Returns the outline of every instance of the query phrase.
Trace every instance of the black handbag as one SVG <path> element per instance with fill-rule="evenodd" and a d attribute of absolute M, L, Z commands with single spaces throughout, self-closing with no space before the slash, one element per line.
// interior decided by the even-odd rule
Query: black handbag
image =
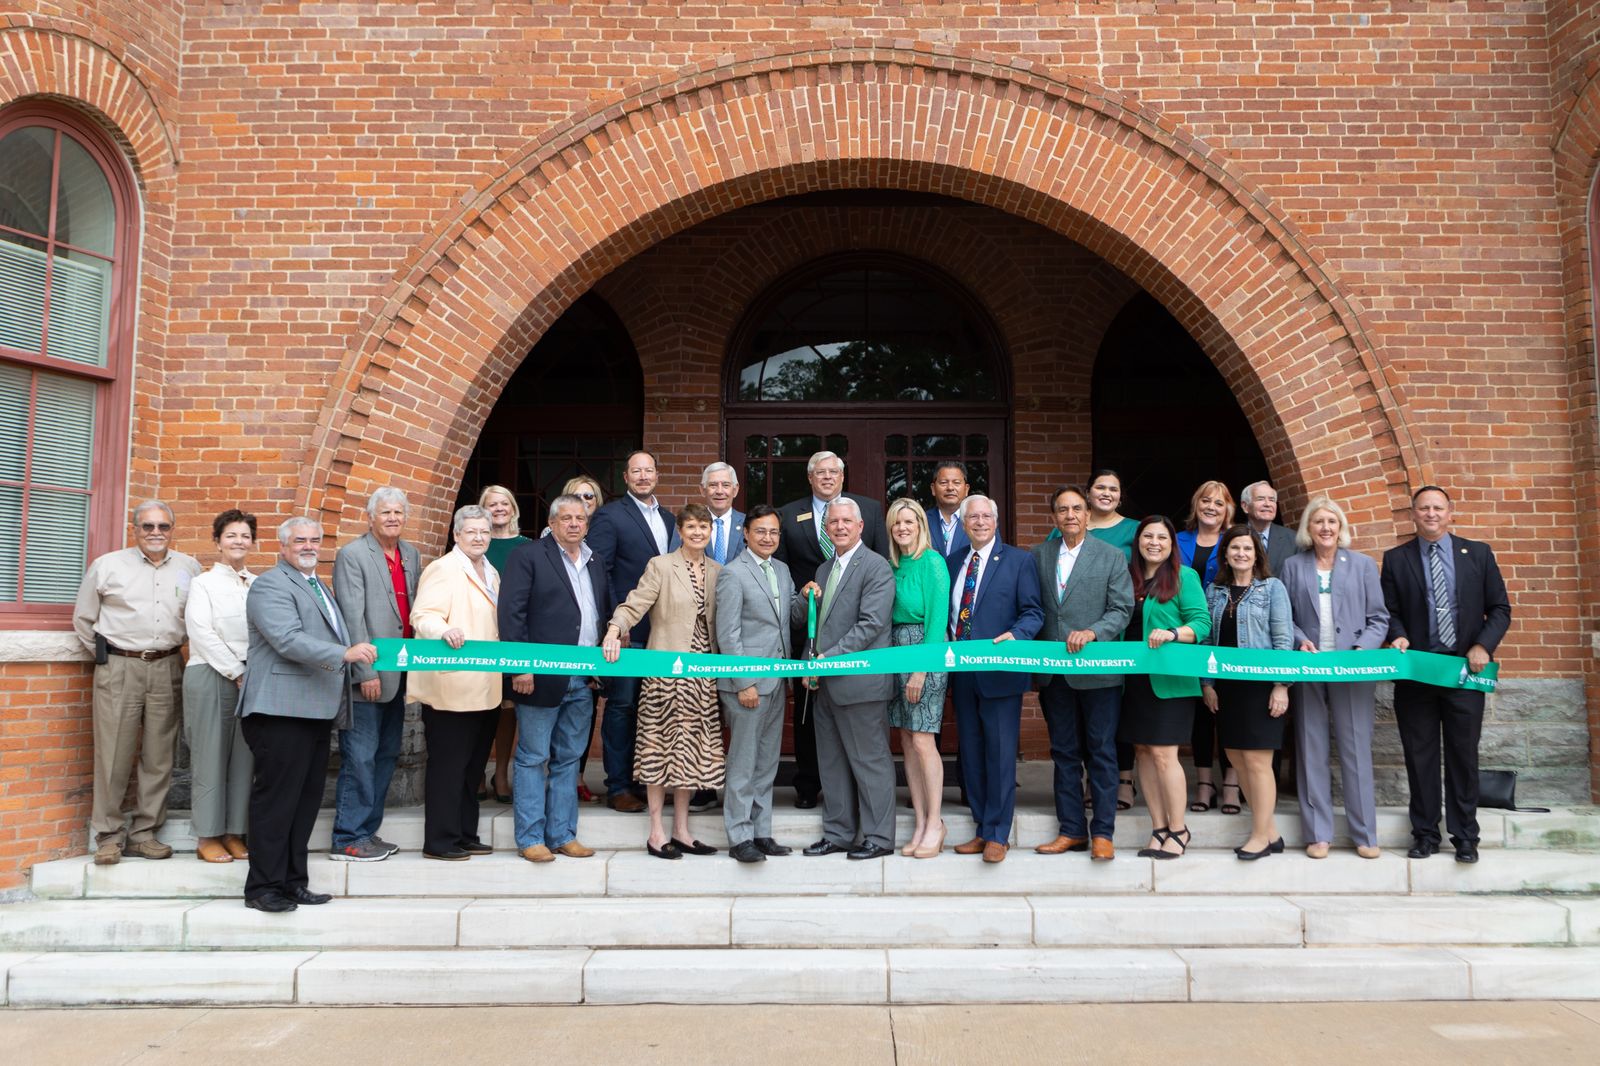
<path fill-rule="evenodd" d="M 1514 770 L 1479 770 L 1479 808 L 1502 809 L 1515 812 L 1532 813 L 1549 813 L 1550 808 L 1542 807 L 1517 807 L 1514 796 L 1518 773 Z"/>

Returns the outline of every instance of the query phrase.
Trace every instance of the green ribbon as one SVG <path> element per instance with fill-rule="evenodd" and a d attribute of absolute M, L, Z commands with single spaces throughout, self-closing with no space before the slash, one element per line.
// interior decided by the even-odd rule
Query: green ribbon
<path fill-rule="evenodd" d="M 1026 641 L 923 644 L 872 650 L 829 659 L 793 660 L 625 648 L 616 663 L 606 663 L 599 648 L 504 642 L 470 641 L 457 651 L 441 641 L 378 639 L 378 671 L 471 671 L 513 674 L 576 674 L 605 677 L 670 677 L 719 678 L 735 676 L 795 677 L 933 672 L 999 671 L 1041 674 L 1156 674 L 1210 679 L 1303 682 L 1411 681 L 1447 688 L 1493 692 L 1498 668 L 1492 661 L 1481 673 L 1471 674 L 1463 657 L 1389 649 L 1340 652 L 1310 652 L 1253 650 L 1170 643 L 1156 650 L 1137 642 L 1090 643 L 1079 654 L 1068 653 L 1060 642 Z"/>

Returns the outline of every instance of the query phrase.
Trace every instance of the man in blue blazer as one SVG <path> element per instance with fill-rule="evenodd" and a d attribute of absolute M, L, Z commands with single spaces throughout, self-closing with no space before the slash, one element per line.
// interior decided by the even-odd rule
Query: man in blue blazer
<path fill-rule="evenodd" d="M 1392 646 L 1466 657 L 1469 671 L 1477 674 L 1486 666 L 1510 626 L 1511 610 L 1508 594 L 1491 547 L 1450 533 L 1454 507 L 1446 490 L 1427 485 L 1413 495 L 1412 513 L 1417 539 L 1386 551 L 1380 580 L 1389 616 L 1388 640 Z M 1444 816 L 1458 863 L 1478 861 L 1479 826 L 1476 814 L 1479 789 L 1478 751 L 1485 701 L 1483 693 L 1401 681 L 1395 683 L 1395 712 L 1408 778 L 1413 844 L 1407 857 L 1425 858 L 1439 850 L 1441 745 L 1446 799 Z"/>
<path fill-rule="evenodd" d="M 745 548 L 744 528 L 745 514 L 732 507 L 740 486 L 732 465 L 719 461 L 708 465 L 703 471 L 700 484 L 706 504 L 711 512 L 713 528 L 711 540 L 706 549 L 707 554 L 720 565 L 726 565 L 734 560 Z"/>
<path fill-rule="evenodd" d="M 933 475 L 931 489 L 935 502 L 935 507 L 925 509 L 932 547 L 948 560 L 953 557 L 962 558 L 971 545 L 963 526 L 960 509 L 970 490 L 965 464 L 952 459 L 939 463 Z"/>
<path fill-rule="evenodd" d="M 982 854 L 985 862 L 998 863 L 1005 860 L 1014 810 L 1022 696 L 1031 685 L 1031 675 L 1019 671 L 952 672 L 949 682 L 957 717 L 960 765 L 977 831 L 974 839 L 953 849 L 959 854 Z M 996 644 L 1015 639 L 1032 640 L 1044 624 L 1037 569 L 1032 553 L 1001 543 L 996 536 L 998 518 L 996 504 L 986 496 L 969 495 L 964 508 L 964 528 L 971 544 L 963 556 L 949 559 L 952 589 L 950 639 L 960 641 L 988 641 Z"/>
<path fill-rule="evenodd" d="M 577 841 L 577 767 L 588 740 L 594 696 L 586 675 L 522 674 L 512 679 L 518 729 L 513 781 L 515 835 L 519 852 L 530 862 L 550 862 L 556 853 L 581 858 L 593 853 Z M 591 647 L 599 645 L 602 626 L 614 608 L 604 565 L 585 540 L 589 521 L 582 499 L 564 494 L 551 501 L 549 524 L 551 535 L 520 545 L 507 560 L 498 603 L 500 640 Z"/>
<path fill-rule="evenodd" d="M 605 567 L 612 596 L 620 603 L 633 591 L 651 557 L 675 550 L 680 544 L 674 513 L 659 504 L 654 494 L 658 479 L 656 458 L 650 451 L 638 450 L 627 456 L 624 475 L 628 493 L 602 507 L 595 515 L 586 542 Z M 635 736 L 635 715 L 640 683 L 638 678 L 614 678 L 609 682 L 601 732 L 608 806 L 618 811 L 637 812 L 645 808 L 632 777 Z M 631 631 L 630 645 L 644 648 L 650 632 L 647 616 Z"/>

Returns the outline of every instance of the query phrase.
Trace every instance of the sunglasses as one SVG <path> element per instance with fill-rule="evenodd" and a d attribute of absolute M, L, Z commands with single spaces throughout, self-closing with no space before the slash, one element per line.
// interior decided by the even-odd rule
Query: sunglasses
<path fill-rule="evenodd" d="M 139 523 L 139 529 L 144 532 L 160 532 L 164 533 L 172 531 L 173 525 L 170 523 L 147 523 Z"/>
<path fill-rule="evenodd" d="M 572 494 L 581 499 L 591 501 L 596 498 L 595 494 L 591 492 L 581 492 Z"/>

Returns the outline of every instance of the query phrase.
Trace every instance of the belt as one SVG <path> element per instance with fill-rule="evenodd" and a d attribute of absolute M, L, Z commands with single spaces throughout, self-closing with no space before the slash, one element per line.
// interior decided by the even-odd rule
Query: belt
<path fill-rule="evenodd" d="M 138 659 L 145 662 L 153 662 L 173 655 L 178 653 L 179 647 L 174 647 L 169 649 L 156 651 L 133 651 L 116 648 L 108 645 L 106 650 L 109 654 Z"/>

